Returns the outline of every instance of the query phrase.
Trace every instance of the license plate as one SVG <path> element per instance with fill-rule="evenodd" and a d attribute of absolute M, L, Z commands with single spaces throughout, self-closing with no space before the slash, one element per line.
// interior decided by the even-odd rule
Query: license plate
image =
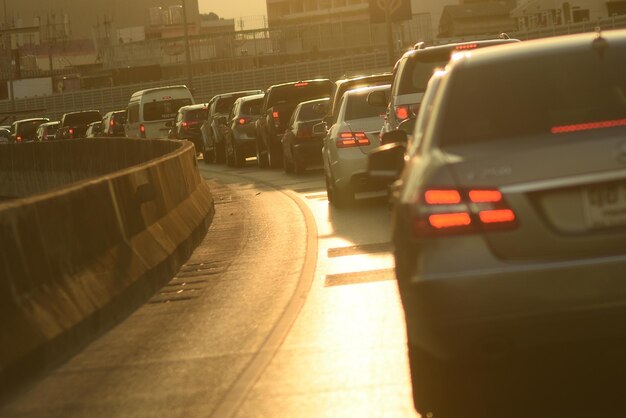
<path fill-rule="evenodd" d="M 583 204 L 588 227 L 593 228 L 599 228 L 626 225 L 626 183 L 613 183 L 609 184 L 588 187 L 583 190 Z"/>

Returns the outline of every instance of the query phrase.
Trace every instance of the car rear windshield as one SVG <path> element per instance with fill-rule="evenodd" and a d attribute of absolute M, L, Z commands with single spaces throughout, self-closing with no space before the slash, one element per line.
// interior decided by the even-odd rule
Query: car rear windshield
<path fill-rule="evenodd" d="M 101 120 L 101 116 L 99 112 L 82 112 L 78 113 L 68 114 L 64 116 L 64 125 L 67 126 L 88 125 L 89 123 Z"/>
<path fill-rule="evenodd" d="M 30 121 L 20 122 L 17 126 L 17 134 L 23 136 L 29 137 L 34 136 L 38 128 L 42 123 L 47 122 L 44 120 L 36 120 Z"/>
<path fill-rule="evenodd" d="M 591 48 L 564 53 L 502 60 L 496 64 L 471 65 L 451 73 L 445 101 L 445 111 L 442 128 L 441 146 L 502 140 L 531 135 L 548 134 L 585 124 L 591 127 L 595 123 L 624 120 L 626 116 L 626 48 L 613 47 L 599 53 Z"/>
<path fill-rule="evenodd" d="M 188 110 L 185 114 L 184 120 L 188 121 L 197 121 L 206 119 L 208 114 L 208 109 L 206 108 L 198 108 L 200 109 L 196 109 Z"/>
<path fill-rule="evenodd" d="M 258 99 L 248 100 L 242 103 L 239 111 L 240 115 L 244 115 L 257 116 L 261 114 L 262 97 Z"/>
<path fill-rule="evenodd" d="M 125 123 L 126 121 L 126 112 L 118 112 L 120 113 L 115 113 L 112 115 L 112 119 L 117 123 Z"/>
<path fill-rule="evenodd" d="M 292 103 L 298 103 L 311 100 L 329 97 L 332 89 L 332 83 L 329 81 L 318 81 L 316 82 L 305 82 L 279 86 L 272 88 L 268 100 L 267 106 L 272 108 L 275 104 Z"/>
<path fill-rule="evenodd" d="M 326 112 L 327 106 L 327 102 L 326 101 L 322 102 L 307 103 L 302 105 L 300 110 L 298 114 L 298 121 L 304 121 L 321 120 Z"/>
<path fill-rule="evenodd" d="M 354 93 L 348 96 L 348 101 L 346 105 L 346 111 L 345 120 L 350 120 L 375 117 L 381 116 L 385 113 L 386 107 L 385 105 L 379 106 L 373 106 L 367 102 L 367 98 L 370 92 L 368 89 L 364 91 L 356 93 Z"/>
<path fill-rule="evenodd" d="M 179 99 L 160 101 L 155 101 L 144 103 L 144 121 L 154 121 L 175 118 L 178 111 L 182 106 L 191 105 L 192 103 L 190 98 Z"/>
<path fill-rule="evenodd" d="M 399 81 L 398 94 L 404 94 L 423 93 L 426 89 L 428 83 L 436 68 L 443 68 L 448 62 L 450 58 L 450 50 L 444 49 L 435 53 L 427 53 L 417 54 L 407 59 Z"/>

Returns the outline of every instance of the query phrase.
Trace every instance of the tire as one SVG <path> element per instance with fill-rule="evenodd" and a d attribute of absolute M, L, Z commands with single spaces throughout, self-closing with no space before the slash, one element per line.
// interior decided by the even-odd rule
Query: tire
<path fill-rule="evenodd" d="M 306 168 L 303 164 L 299 162 L 297 158 L 296 159 L 295 154 L 292 149 L 293 166 L 294 172 L 297 174 L 302 174 L 305 172 Z"/>
<path fill-rule="evenodd" d="M 218 144 L 220 143 L 215 143 L 214 154 L 214 163 L 217 164 L 223 164 L 225 161 L 225 150 L 224 143 Z"/>
<path fill-rule="evenodd" d="M 270 144 L 268 147 L 267 157 L 268 161 L 268 164 L 270 168 L 280 168 L 282 164 L 282 157 L 279 156 L 280 152 L 278 147 L 275 147 Z"/>
<path fill-rule="evenodd" d="M 334 184 L 331 185 L 332 189 L 333 198 L 332 202 L 335 207 L 339 209 L 348 207 L 354 203 L 354 192 L 351 187 L 347 187 L 342 189 L 338 189 Z"/>
<path fill-rule="evenodd" d="M 204 145 L 204 141 L 203 143 L 203 151 L 202 149 L 203 160 L 205 164 L 209 164 L 213 162 L 214 158 L 214 151 L 209 151 Z"/>
<path fill-rule="evenodd" d="M 236 144 L 233 144 L 233 152 L 234 156 L 233 158 L 235 167 L 240 168 L 244 167 L 246 162 L 245 158 Z"/>
<path fill-rule="evenodd" d="M 289 161 L 288 160 L 286 153 L 283 153 L 283 166 L 285 173 L 293 173 L 294 171 L 294 163 Z"/>
<path fill-rule="evenodd" d="M 267 168 L 269 164 L 268 163 L 267 154 L 265 154 L 260 151 L 258 142 L 257 141 L 256 151 L 257 163 L 259 168 Z"/>
<path fill-rule="evenodd" d="M 226 162 L 229 167 L 234 167 L 235 165 L 235 158 L 234 151 L 234 149 L 232 153 L 228 151 L 230 150 L 229 149 L 228 144 L 225 144 L 225 158 Z"/>

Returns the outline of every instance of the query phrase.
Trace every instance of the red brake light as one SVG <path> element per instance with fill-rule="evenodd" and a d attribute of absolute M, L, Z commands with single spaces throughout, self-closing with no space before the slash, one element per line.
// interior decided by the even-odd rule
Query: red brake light
<path fill-rule="evenodd" d="M 461 202 L 461 197 L 460 193 L 456 190 L 427 190 L 424 197 L 427 204 L 457 204 Z"/>
<path fill-rule="evenodd" d="M 610 128 L 620 126 L 626 126 L 626 119 L 618 119 L 616 120 L 612 120 L 593 122 L 576 124 L 557 126 L 551 128 L 551 133 L 553 134 L 568 133 L 589 130 L 597 129 Z"/>
<path fill-rule="evenodd" d="M 363 146 L 370 145 L 370 141 L 365 132 L 353 132 L 349 131 L 347 132 L 340 132 L 337 140 L 336 141 L 336 146 L 339 148 L 345 148 L 359 146 Z"/>
<path fill-rule="evenodd" d="M 187 129 L 189 127 L 189 123 L 187 121 L 183 121 L 181 124 L 182 129 Z"/>
<path fill-rule="evenodd" d="M 141 138 L 145 138 L 146 136 L 146 129 L 144 125 L 142 124 L 140 124 L 139 129 Z"/>
<path fill-rule="evenodd" d="M 115 123 L 115 122 L 112 118 L 109 123 L 110 128 L 111 127 L 114 127 Z"/>
<path fill-rule="evenodd" d="M 460 45 L 459 45 L 455 47 L 455 50 L 459 51 L 462 50 L 466 50 L 475 49 L 479 46 L 475 43 L 470 44 Z"/>
<path fill-rule="evenodd" d="M 299 82 L 294 85 L 294 87 L 300 87 L 307 86 L 308 84 L 308 82 Z"/>
<path fill-rule="evenodd" d="M 499 209 L 495 210 L 487 210 L 479 212 L 479 217 L 481 221 L 486 224 L 501 223 L 512 222 L 515 220 L 515 216 L 514 212 L 510 209 Z"/>
<path fill-rule="evenodd" d="M 470 190 L 469 193 L 470 200 L 475 203 L 493 203 L 498 202 L 502 200 L 502 193 L 497 190 Z"/>
<path fill-rule="evenodd" d="M 248 118 L 243 118 L 243 117 L 239 119 L 238 120 L 238 124 L 243 125 L 244 125 L 248 122 Z"/>
<path fill-rule="evenodd" d="M 467 226 L 471 224 L 471 219 L 469 213 L 465 212 L 456 213 L 434 214 L 429 216 L 429 222 L 431 226 L 438 229 L 463 226 Z"/>
<path fill-rule="evenodd" d="M 395 107 L 395 114 L 397 118 L 398 119 L 402 121 L 408 119 L 410 116 L 410 114 L 408 106 L 399 106 Z"/>
<path fill-rule="evenodd" d="M 279 113 L 278 111 L 274 111 L 272 114 L 272 115 L 274 119 L 278 119 L 279 117 Z"/>
<path fill-rule="evenodd" d="M 515 214 L 505 201 L 501 191 L 494 189 L 428 189 L 423 194 L 421 200 L 410 205 L 410 209 L 413 214 L 413 232 L 416 237 L 443 233 L 444 230 L 450 233 L 472 232 L 515 227 L 517 223 Z"/>

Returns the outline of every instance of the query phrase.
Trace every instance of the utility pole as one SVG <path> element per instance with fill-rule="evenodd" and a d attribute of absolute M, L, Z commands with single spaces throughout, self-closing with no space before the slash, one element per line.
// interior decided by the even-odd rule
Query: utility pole
<path fill-rule="evenodd" d="M 388 55 L 389 65 L 393 66 L 395 63 L 395 51 L 393 39 L 392 26 L 392 17 L 391 6 L 392 0 L 385 0 L 385 8 L 384 6 L 385 13 L 386 35 L 387 41 Z"/>
<path fill-rule="evenodd" d="M 191 61 L 189 41 L 187 22 L 187 15 L 186 11 L 185 0 L 181 0 L 182 5 L 182 9 L 184 30 L 185 46 L 186 60 L 188 85 L 187 87 L 193 92 L 192 85 L 193 81 Z"/>

